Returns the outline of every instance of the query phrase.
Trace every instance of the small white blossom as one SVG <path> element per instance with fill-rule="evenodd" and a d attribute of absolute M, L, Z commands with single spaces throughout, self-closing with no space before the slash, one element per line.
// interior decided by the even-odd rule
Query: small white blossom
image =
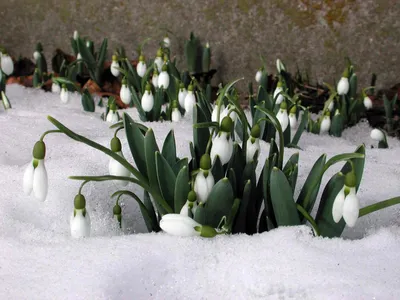
<path fill-rule="evenodd" d="M 384 141 L 385 137 L 385 135 L 382 130 L 377 129 L 373 129 L 371 132 L 370 137 L 374 140 L 380 142 L 380 141 Z"/>
<path fill-rule="evenodd" d="M 89 237 L 90 235 L 91 227 L 91 223 L 89 215 L 86 209 L 74 209 L 74 211 L 71 215 L 70 220 L 70 228 L 71 236 L 74 238 L 78 238 Z"/>
<path fill-rule="evenodd" d="M 369 98 L 371 97 L 365 96 L 363 100 L 364 107 L 368 110 L 372 108 L 373 106 L 372 100 Z"/>
<path fill-rule="evenodd" d="M 121 100 L 124 104 L 129 105 L 131 101 L 131 93 L 129 87 L 128 87 L 125 79 L 124 81 L 123 79 L 122 84 L 120 91 L 120 96 Z"/>
<path fill-rule="evenodd" d="M 320 127 L 320 134 L 323 134 L 329 132 L 331 125 L 331 120 L 329 115 L 324 115 L 324 116 L 321 122 Z"/>
<path fill-rule="evenodd" d="M 149 89 L 146 88 L 146 90 L 143 95 L 141 99 L 141 105 L 144 111 L 146 112 L 150 112 L 152 109 L 154 105 L 154 97 L 149 86 Z"/>
<path fill-rule="evenodd" d="M 165 214 L 160 221 L 160 226 L 163 231 L 171 235 L 178 236 L 200 236 L 200 232 L 195 230 L 195 227 L 201 227 L 201 224 L 200 224 L 191 218 L 187 216 L 179 214 Z"/>
<path fill-rule="evenodd" d="M 211 161 L 214 162 L 216 158 L 217 154 L 223 166 L 224 165 L 230 161 L 233 151 L 233 142 L 232 140 L 229 132 L 220 131 L 217 136 L 213 139 L 211 151 L 210 150 Z"/>
<path fill-rule="evenodd" d="M 6 53 L 3 53 L 0 59 L 1 64 L 1 68 L 4 73 L 8 76 L 12 74 L 14 70 L 14 64 L 11 57 Z"/>
<path fill-rule="evenodd" d="M 286 129 L 289 123 L 289 121 L 288 114 L 286 109 L 280 108 L 276 116 L 281 125 L 282 129 L 282 131 L 283 133 Z"/>
<path fill-rule="evenodd" d="M 198 201 L 204 203 L 206 202 L 211 191 L 214 185 L 214 178 L 211 172 L 211 170 L 206 170 L 200 169 L 198 174 L 196 176 L 194 184 L 194 190 L 196 193 Z M 207 176 L 205 176 L 205 171 L 207 174 Z"/>

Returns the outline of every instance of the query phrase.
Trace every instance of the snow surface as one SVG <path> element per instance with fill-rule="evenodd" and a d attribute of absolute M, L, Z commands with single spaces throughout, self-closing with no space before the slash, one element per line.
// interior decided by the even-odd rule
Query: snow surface
<path fill-rule="evenodd" d="M 88 113 L 81 110 L 80 98 L 76 93 L 69 104 L 62 105 L 58 95 L 9 84 L 6 92 L 14 108 L 6 112 L 0 110 L 0 250 L 0 299 L 248 299 L 400 299 L 400 208 L 395 206 L 360 218 L 353 229 L 346 228 L 341 239 L 313 238 L 308 226 L 280 228 L 271 232 L 252 236 L 241 235 L 221 236 L 212 239 L 172 237 L 162 233 L 147 233 L 136 203 L 126 198 L 123 204 L 123 215 L 126 225 L 125 234 L 121 233 L 112 217 L 113 200 L 109 197 L 119 186 L 109 182 L 87 184 L 83 189 L 92 223 L 92 238 L 73 240 L 69 232 L 69 218 L 80 183 L 66 178 L 71 175 L 105 175 L 108 171 L 108 158 L 100 152 L 59 134 L 52 134 L 44 138 L 47 146 L 46 166 L 49 177 L 49 195 L 44 203 L 22 193 L 22 177 L 27 164 L 31 159 L 32 147 L 44 131 L 55 128 L 45 117 L 51 115 L 75 131 L 108 147 L 113 131 L 99 117 L 102 112 Z M 372 142 L 369 137 L 370 127 L 364 122 L 345 131 L 342 139 L 304 133 L 300 141 L 300 157 L 298 187 L 302 185 L 315 160 L 324 152 L 330 157 L 336 154 L 354 151 L 358 144 L 365 143 L 368 148 L 364 176 L 358 195 L 362 206 L 400 195 L 400 141 L 388 138 L 390 149 L 369 149 Z M 184 120 L 176 125 L 168 122 L 148 124 L 155 130 L 157 142 L 161 145 L 170 128 L 175 128 L 178 156 L 188 155 L 192 129 L 190 121 Z M 327 171 L 322 186 L 342 166 L 338 165 Z M 122 138 L 124 155 L 132 162 L 126 141 Z M 263 142 L 261 162 L 265 159 L 269 145 Z M 285 158 L 299 150 L 285 149 Z M 129 113 L 137 120 L 136 109 L 128 109 Z M 132 184 L 129 189 L 139 191 Z"/>

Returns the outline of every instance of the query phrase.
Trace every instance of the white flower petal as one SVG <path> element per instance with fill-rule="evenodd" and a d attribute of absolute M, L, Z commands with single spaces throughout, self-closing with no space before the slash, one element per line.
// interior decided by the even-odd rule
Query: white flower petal
<path fill-rule="evenodd" d="M 70 94 L 69 91 L 63 88 L 62 87 L 60 94 L 60 96 L 61 102 L 65 104 L 69 102 L 70 98 Z"/>
<path fill-rule="evenodd" d="M 254 156 L 257 151 L 259 152 L 260 150 L 260 145 L 259 140 L 257 137 L 254 142 L 255 143 L 251 143 L 251 138 L 252 140 L 251 136 L 247 141 L 246 148 L 247 146 L 246 153 L 246 163 L 249 163 L 253 161 L 254 160 Z"/>
<path fill-rule="evenodd" d="M 163 71 L 159 74 L 158 79 L 158 85 L 159 87 L 163 87 L 163 89 L 167 89 L 169 86 L 170 81 L 169 74 L 165 71 Z"/>
<path fill-rule="evenodd" d="M 154 105 L 154 97 L 152 93 L 147 91 L 146 90 L 142 97 L 141 101 L 141 105 L 144 111 L 146 112 L 150 112 L 152 109 Z"/>
<path fill-rule="evenodd" d="M 55 93 L 60 94 L 61 90 L 61 89 L 60 85 L 54 82 L 53 81 L 51 88 L 52 93 Z"/>
<path fill-rule="evenodd" d="M 371 132 L 370 137 L 374 140 L 379 141 L 383 141 L 385 137 L 383 132 L 381 130 L 377 129 L 373 129 Z"/>
<path fill-rule="evenodd" d="M 349 227 L 354 227 L 359 215 L 359 208 L 360 204 L 358 198 L 354 192 L 350 192 L 345 199 L 343 207 L 343 217 L 346 223 Z"/>
<path fill-rule="evenodd" d="M 342 77 L 339 81 L 337 85 L 337 91 L 338 95 L 344 95 L 348 93 L 349 89 L 349 82 L 348 78 L 344 77 Z"/>
<path fill-rule="evenodd" d="M 152 79 L 152 83 L 155 88 L 159 87 L 158 86 L 158 81 L 159 77 L 158 74 L 153 74 Z"/>
<path fill-rule="evenodd" d="M 179 122 L 181 118 L 181 114 L 179 110 L 176 108 L 174 108 L 171 114 L 171 120 L 174 122 Z"/>
<path fill-rule="evenodd" d="M 117 69 L 120 67 L 118 61 L 112 61 L 111 65 L 110 70 L 113 76 L 118 77 L 120 75 L 120 71 Z"/>
<path fill-rule="evenodd" d="M 193 228 L 201 225 L 189 217 L 183 215 L 177 214 L 165 214 L 160 221 L 160 226 L 162 230 L 171 235 L 178 236 L 199 236 L 201 232 L 198 232 Z"/>
<path fill-rule="evenodd" d="M 276 105 L 280 105 L 284 99 L 283 95 L 278 93 L 283 91 L 282 87 L 276 87 L 276 88 L 273 95 L 274 99 L 276 98 L 276 102 L 275 103 Z M 280 94 L 279 95 L 279 96 L 276 95 Z"/>
<path fill-rule="evenodd" d="M 128 86 L 124 84 L 123 84 L 120 90 L 120 96 L 121 100 L 124 104 L 129 105 L 131 101 L 131 93 Z"/>
<path fill-rule="evenodd" d="M 366 109 L 368 110 L 372 108 L 373 106 L 372 99 L 371 101 L 370 97 L 366 96 L 363 100 L 363 103 Z"/>
<path fill-rule="evenodd" d="M 339 222 L 343 215 L 343 207 L 345 198 L 344 191 L 344 186 L 335 198 L 332 209 L 332 214 L 333 220 L 337 223 Z"/>
<path fill-rule="evenodd" d="M 142 61 L 139 61 L 136 67 L 137 73 L 140 77 L 143 77 L 145 75 L 147 68 L 146 63 Z"/>
<path fill-rule="evenodd" d="M 30 195 L 32 191 L 33 187 L 33 183 L 34 171 L 33 162 L 30 162 L 27 167 L 24 173 L 23 180 L 23 190 L 26 195 Z"/>
<path fill-rule="evenodd" d="M 185 106 L 185 98 L 187 94 L 188 93 L 186 89 L 180 89 L 178 95 L 178 100 L 179 104 L 183 109 Z"/>
<path fill-rule="evenodd" d="M 295 129 L 297 125 L 297 119 L 295 114 L 291 113 L 289 115 L 289 121 L 291 129 Z"/>
<path fill-rule="evenodd" d="M 184 106 L 185 110 L 188 115 L 192 115 L 193 113 L 193 107 L 196 103 L 196 99 L 194 93 L 193 95 L 193 91 L 188 91 L 188 93 L 185 98 L 185 102 Z"/>
<path fill-rule="evenodd" d="M 12 74 L 14 70 L 14 64 L 11 58 L 8 54 L 3 54 L 0 59 L 1 63 L 1 68 L 4 73 L 8 76 Z"/>
<path fill-rule="evenodd" d="M 85 216 L 83 216 L 83 210 L 77 209 L 76 212 L 75 217 L 73 212 L 70 218 L 70 226 L 71 236 L 74 238 L 79 238 L 88 237 L 90 236 L 91 224 L 89 215 L 86 209 L 86 213 Z"/>
<path fill-rule="evenodd" d="M 233 144 L 232 140 L 229 135 L 230 134 L 225 132 L 221 132 L 214 138 L 210 153 L 211 161 L 214 163 L 216 156 L 218 155 L 222 164 L 223 165 L 224 165 L 229 162 L 233 152 Z"/>
<path fill-rule="evenodd" d="M 158 72 L 161 72 L 162 70 L 163 63 L 164 63 L 162 58 L 160 57 L 156 57 L 154 61 L 154 62 L 156 65 Z"/>
<path fill-rule="evenodd" d="M 180 211 L 180 215 L 187 216 L 189 216 L 189 202 L 188 199 Z"/>
<path fill-rule="evenodd" d="M 331 125 L 331 120 L 329 116 L 324 116 L 320 126 L 320 134 L 326 133 L 329 132 Z"/>
<path fill-rule="evenodd" d="M 289 123 L 289 121 L 287 111 L 283 109 L 279 109 L 279 110 L 276 116 L 281 125 L 282 129 L 282 131 L 283 133 L 286 129 Z"/>
<path fill-rule="evenodd" d="M 195 191 L 197 196 L 197 200 L 200 202 L 206 202 L 209 194 L 206 178 L 204 176 L 203 171 L 200 170 L 200 171 L 196 176 L 194 184 L 194 191 Z"/>
<path fill-rule="evenodd" d="M 38 166 L 35 168 L 33 176 L 33 193 L 34 195 L 38 200 L 45 201 L 48 191 L 48 179 L 47 172 L 45 167 L 44 160 L 38 160 Z"/>
<path fill-rule="evenodd" d="M 109 165 L 109 171 L 110 175 L 116 176 L 129 177 L 130 177 L 131 173 L 121 164 L 119 162 L 112 158 L 110 158 Z M 126 186 L 129 182 L 130 181 L 120 181 L 119 179 L 118 184 L 118 185 L 122 186 Z M 122 153 L 123 152 L 117 152 L 118 155 L 122 157 L 124 157 Z"/>
<path fill-rule="evenodd" d="M 260 83 L 262 77 L 262 73 L 259 69 L 256 73 L 255 77 L 255 81 L 258 83 Z"/>

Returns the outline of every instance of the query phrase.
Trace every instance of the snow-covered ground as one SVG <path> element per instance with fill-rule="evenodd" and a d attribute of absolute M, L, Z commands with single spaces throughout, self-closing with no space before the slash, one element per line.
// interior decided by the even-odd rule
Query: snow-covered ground
<path fill-rule="evenodd" d="M 219 236 L 213 239 L 172 237 L 162 233 L 147 233 L 137 205 L 129 199 L 124 200 L 123 215 L 127 225 L 126 234 L 120 233 L 112 216 L 113 201 L 109 197 L 119 187 L 109 182 L 87 184 L 83 189 L 92 223 L 92 238 L 73 240 L 69 232 L 69 218 L 80 183 L 66 178 L 71 175 L 105 175 L 108 171 L 108 158 L 100 152 L 59 134 L 52 134 L 44 138 L 47 146 L 46 166 L 49 177 L 49 193 L 46 202 L 39 202 L 31 196 L 25 196 L 22 190 L 22 177 L 27 164 L 31 159 L 32 147 L 44 131 L 55 128 L 45 117 L 51 115 L 75 131 L 107 146 L 113 134 L 106 123 L 99 119 L 101 112 L 87 113 L 82 111 L 79 95 L 75 95 L 69 104 L 63 105 L 57 95 L 9 84 L 6 92 L 14 108 L 7 111 L 0 109 L 0 299 L 248 299 L 400 299 L 400 206 L 395 206 L 361 218 L 353 229 L 346 228 L 341 239 L 313 238 L 307 226 L 281 228 L 261 235 Z M 338 153 L 351 152 L 361 143 L 366 143 L 367 151 L 364 177 L 358 194 L 363 206 L 400 195 L 400 141 L 388 138 L 390 149 L 370 149 L 369 126 L 364 122 L 344 132 L 342 139 L 304 133 L 300 141 L 300 158 L 298 187 L 301 187 L 314 161 L 324 152 L 330 157 Z M 170 128 L 174 128 L 179 156 L 188 155 L 192 131 L 191 122 L 185 119 L 176 125 L 168 122 L 147 124 L 153 128 L 160 145 Z M 338 165 L 327 172 L 322 186 L 342 166 Z M 132 162 L 125 139 L 121 135 L 125 156 Z M 269 145 L 264 143 L 261 161 L 265 158 Z M 129 113 L 137 120 L 136 109 L 128 109 Z M 298 150 L 286 149 L 285 157 Z"/>

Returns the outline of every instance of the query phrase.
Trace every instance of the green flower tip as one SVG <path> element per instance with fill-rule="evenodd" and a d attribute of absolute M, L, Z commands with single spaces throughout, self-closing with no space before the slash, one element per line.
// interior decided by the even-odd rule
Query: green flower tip
<path fill-rule="evenodd" d="M 185 86 L 183 82 L 181 82 L 179 86 L 179 90 L 180 88 L 181 90 L 185 88 Z"/>
<path fill-rule="evenodd" d="M 121 142 L 119 138 L 117 137 L 113 137 L 115 138 L 112 138 L 110 143 L 110 147 L 113 152 L 120 152 L 122 148 Z"/>
<path fill-rule="evenodd" d="M 325 111 L 324 116 L 330 117 L 330 111 L 328 110 L 329 111 Z"/>
<path fill-rule="evenodd" d="M 168 55 L 166 54 L 165 53 L 163 58 L 164 62 L 167 62 L 169 59 Z"/>
<path fill-rule="evenodd" d="M 347 78 L 349 77 L 349 72 L 348 68 L 346 68 L 343 73 L 342 76 L 342 77 Z"/>
<path fill-rule="evenodd" d="M 36 67 L 34 70 L 34 73 L 38 73 L 39 71 L 38 67 L 37 69 Z"/>
<path fill-rule="evenodd" d="M 43 47 L 41 43 L 39 41 L 36 46 L 36 51 L 41 52 L 43 51 Z"/>
<path fill-rule="evenodd" d="M 125 76 L 124 78 L 123 78 L 121 83 L 123 84 L 121 85 L 127 85 L 127 80 Z"/>
<path fill-rule="evenodd" d="M 292 106 L 289 113 L 292 114 L 296 114 L 297 108 L 295 105 L 293 106 Z"/>
<path fill-rule="evenodd" d="M 159 57 L 163 57 L 163 53 L 162 48 L 159 48 L 157 51 L 156 56 Z"/>
<path fill-rule="evenodd" d="M 67 88 L 66 84 L 62 84 L 62 88 L 64 89 L 68 89 Z"/>
<path fill-rule="evenodd" d="M 117 61 L 118 59 L 117 55 L 112 55 L 112 61 Z"/>
<path fill-rule="evenodd" d="M 287 105 L 286 101 L 282 101 L 280 105 L 280 109 L 287 110 Z"/>
<path fill-rule="evenodd" d="M 227 116 L 225 117 L 224 117 L 221 123 L 221 131 L 227 132 L 231 132 L 231 131 L 233 127 L 233 123 L 232 119 L 228 116 Z"/>
<path fill-rule="evenodd" d="M 145 60 L 145 57 L 142 55 L 139 56 L 139 61 L 142 62 L 146 61 Z"/>
<path fill-rule="evenodd" d="M 260 136 L 260 127 L 258 123 L 254 125 L 251 130 L 251 133 L 250 133 L 253 138 L 259 138 Z"/>
<path fill-rule="evenodd" d="M 34 146 L 33 149 L 33 157 L 40 160 L 44 159 L 46 151 L 45 143 L 42 141 L 37 141 Z"/>
<path fill-rule="evenodd" d="M 117 110 L 117 107 L 115 101 L 113 101 L 109 106 L 110 110 L 115 111 Z"/>
<path fill-rule="evenodd" d="M 178 101 L 177 100 L 173 100 L 171 105 L 172 109 L 179 108 Z"/>
<path fill-rule="evenodd" d="M 194 88 L 192 84 L 189 84 L 188 89 L 188 91 L 193 91 Z"/>
<path fill-rule="evenodd" d="M 122 214 L 122 210 L 120 204 L 119 206 L 118 201 L 115 206 L 113 208 L 113 215 L 116 216 L 114 215 L 120 216 Z"/>
<path fill-rule="evenodd" d="M 162 67 L 162 71 L 165 71 L 166 72 L 168 68 L 166 63 L 164 63 Z"/>
<path fill-rule="evenodd" d="M 210 237 L 215 237 L 217 234 L 216 230 L 213 227 L 205 225 L 201 225 L 203 226 L 195 226 L 194 229 L 198 232 L 200 232 L 200 236 L 203 237 L 212 238 Z"/>
<path fill-rule="evenodd" d="M 352 171 L 351 171 L 345 175 L 345 185 L 348 187 L 355 187 L 356 185 L 356 175 L 353 169 Z"/>
<path fill-rule="evenodd" d="M 160 74 L 159 73 L 157 67 L 155 67 L 153 72 L 153 76 L 156 75 Z"/>
<path fill-rule="evenodd" d="M 151 84 L 148 82 L 147 81 L 145 88 L 146 91 L 151 92 Z"/>
<path fill-rule="evenodd" d="M 74 199 L 74 208 L 77 209 L 85 209 L 86 203 L 85 197 L 81 194 L 77 194 Z"/>
<path fill-rule="evenodd" d="M 200 160 L 200 168 L 204 170 L 208 170 L 211 169 L 211 160 L 210 155 L 206 153 L 207 154 L 202 155 L 201 159 Z"/>
<path fill-rule="evenodd" d="M 282 81 L 280 79 L 277 84 L 277 87 L 282 87 L 283 85 Z"/>
<path fill-rule="evenodd" d="M 188 197 L 187 198 L 189 202 L 195 202 L 197 200 L 197 196 L 195 192 L 192 190 L 188 193 Z"/>

